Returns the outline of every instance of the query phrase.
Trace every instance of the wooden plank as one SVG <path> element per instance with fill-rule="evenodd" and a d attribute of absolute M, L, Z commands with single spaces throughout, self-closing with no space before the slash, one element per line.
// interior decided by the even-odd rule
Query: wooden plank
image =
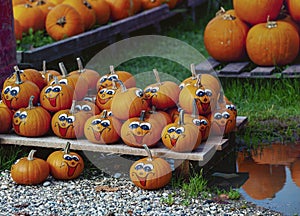
<path fill-rule="evenodd" d="M 272 74 L 272 73 L 275 69 L 275 67 L 273 66 L 269 67 L 257 67 L 253 69 L 250 73 L 251 73 L 251 76 L 262 76 L 263 79 L 263 76 L 268 76 Z"/>
<path fill-rule="evenodd" d="M 296 65 L 292 65 L 288 67 L 283 71 L 282 72 L 283 77 L 300 77 L 300 64 L 294 64 Z"/>
<path fill-rule="evenodd" d="M 245 68 L 251 63 L 249 62 L 236 62 L 234 63 L 230 63 L 228 64 L 219 71 L 219 74 L 226 74 L 239 75 L 243 70 Z"/>
<path fill-rule="evenodd" d="M 195 68 L 196 73 L 209 72 L 213 72 L 215 68 L 221 64 L 220 62 L 212 58 L 213 57 L 208 57 L 206 60 L 196 65 Z"/>

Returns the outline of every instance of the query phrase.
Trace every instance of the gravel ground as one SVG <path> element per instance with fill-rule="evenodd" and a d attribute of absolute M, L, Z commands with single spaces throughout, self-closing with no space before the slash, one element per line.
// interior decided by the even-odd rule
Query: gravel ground
<path fill-rule="evenodd" d="M 47 180 L 42 184 L 35 186 L 28 186 L 18 185 L 13 182 L 8 171 L 3 171 L 0 175 L 0 215 L 31 215 L 55 216 L 58 215 L 102 215 L 106 216 L 111 215 L 193 215 L 280 215 L 282 214 L 255 205 L 244 200 L 245 199 L 234 200 L 218 197 L 212 194 L 205 197 L 200 196 L 195 199 L 185 199 L 182 194 L 181 190 L 172 188 L 169 185 L 162 189 L 153 191 L 148 191 L 140 189 L 134 185 L 128 178 L 124 178 L 116 173 L 114 177 L 98 171 L 93 171 L 88 175 L 82 175 L 78 179 L 67 181 L 58 181 L 49 176 Z M 172 204 L 167 203 L 172 200 Z M 186 204 L 188 200 L 189 204 Z"/>

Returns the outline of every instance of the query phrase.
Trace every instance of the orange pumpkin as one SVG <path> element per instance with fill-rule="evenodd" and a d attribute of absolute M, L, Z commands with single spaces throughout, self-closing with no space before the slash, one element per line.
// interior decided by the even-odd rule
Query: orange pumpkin
<path fill-rule="evenodd" d="M 109 4 L 111 12 L 111 19 L 114 21 L 120 20 L 128 17 L 134 15 L 137 11 L 136 4 L 135 6 L 135 1 L 131 0 L 107 0 L 105 1 Z"/>
<path fill-rule="evenodd" d="M 13 110 L 15 110 L 19 109 L 28 105 L 29 98 L 33 95 L 34 97 L 33 104 L 35 105 L 37 104 L 40 93 L 39 87 L 34 83 L 28 80 L 24 80 L 24 82 L 21 78 L 20 71 L 18 67 L 15 67 L 15 74 L 16 78 L 14 83 L 8 84 L 3 88 L 1 97 L 2 97 L 3 102 L 7 105 L 7 107 Z"/>
<path fill-rule="evenodd" d="M 152 118 L 145 118 L 145 115 L 146 111 L 144 110 L 142 111 L 141 112 L 140 117 L 134 117 L 130 118 L 123 123 L 121 129 L 121 137 L 125 144 L 132 147 L 141 147 L 145 142 L 148 147 L 152 147 L 156 145 L 160 139 L 161 137 L 161 132 L 163 128 L 163 125 Z"/>
<path fill-rule="evenodd" d="M 20 24 L 18 20 L 14 19 L 14 32 L 16 40 L 22 40 L 23 36 L 23 28 Z"/>
<path fill-rule="evenodd" d="M 225 11 L 224 14 L 218 15 L 211 20 L 206 26 L 204 32 L 204 44 L 207 51 L 213 58 L 219 61 L 223 62 L 227 62 L 240 61 L 246 57 L 246 39 L 249 28 L 246 23 L 242 21 L 232 12 L 226 13 Z"/>
<path fill-rule="evenodd" d="M 147 152 L 148 156 L 137 161 L 132 164 L 129 171 L 131 181 L 138 187 L 148 190 L 152 190 L 161 188 L 167 185 L 171 180 L 172 176 L 172 172 L 170 164 L 165 160 L 161 158 L 157 157 L 152 157 L 151 151 L 149 149 L 146 144 L 143 146 Z"/>
<path fill-rule="evenodd" d="M 189 123 L 186 123 L 184 119 L 184 111 L 180 109 L 180 113 L 178 121 L 174 123 L 169 124 L 162 129 L 161 137 L 163 144 L 169 149 L 173 151 L 180 152 L 190 152 L 197 148 L 201 143 L 202 139 L 201 133 L 199 131 L 198 127 L 193 124 Z"/>
<path fill-rule="evenodd" d="M 116 86 L 114 81 L 113 80 L 113 85 L 112 87 L 102 88 L 99 89 L 96 97 L 96 101 L 95 102 L 98 107 L 102 110 L 106 110 L 111 108 L 112 99 L 115 95 L 117 93 L 118 89 Z"/>
<path fill-rule="evenodd" d="M 284 0 L 263 0 L 265 1 L 257 0 L 233 0 L 233 7 L 238 17 L 246 22 L 251 24 L 252 25 L 263 23 L 266 21 L 269 15 L 271 20 L 275 20 L 279 14 L 281 9 L 283 5 Z"/>
<path fill-rule="evenodd" d="M 81 101 L 76 101 L 75 104 L 75 112 L 81 112 L 85 114 L 89 117 L 93 116 L 94 115 L 98 115 L 100 113 L 100 109 L 97 107 L 95 103 L 89 101 L 83 100 Z"/>
<path fill-rule="evenodd" d="M 60 110 L 53 115 L 51 122 L 52 131 L 53 131 L 55 135 L 61 138 L 71 139 L 83 137 L 84 133 L 84 125 L 89 116 L 87 115 L 82 112 L 75 112 L 75 100 L 73 100 L 71 108 L 69 109 Z"/>
<path fill-rule="evenodd" d="M 286 0 L 287 5 L 287 9 L 289 13 L 293 19 L 294 20 L 299 23 L 300 23 L 300 12 L 299 14 L 300 9 L 300 5 L 299 1 L 295 0 Z"/>
<path fill-rule="evenodd" d="M 139 116 L 142 110 L 146 110 L 148 109 L 148 105 L 144 98 L 143 91 L 140 89 L 136 87 L 129 88 L 127 89 L 123 83 L 122 81 L 118 81 L 121 85 L 121 90 L 117 92 L 113 98 L 112 99 L 111 106 L 111 110 L 114 116 L 119 119 L 125 121 L 130 118 Z"/>
<path fill-rule="evenodd" d="M 150 107 L 155 106 L 156 108 L 161 110 L 173 107 L 178 103 L 179 94 L 180 90 L 179 86 L 175 82 L 169 81 L 160 82 L 160 78 L 158 72 L 155 68 L 153 71 L 155 75 L 157 83 L 153 84 L 150 85 L 145 88 L 144 91 L 145 98 L 148 103 Z"/>
<path fill-rule="evenodd" d="M 34 97 L 32 96 L 29 100 L 28 107 L 19 109 L 14 113 L 13 120 L 13 128 L 15 132 L 19 135 L 29 137 L 37 137 L 45 135 L 49 131 L 50 127 L 51 117 L 50 113 L 47 110 L 40 106 L 33 106 L 33 101 Z"/>
<path fill-rule="evenodd" d="M 73 36 L 81 33 L 84 32 L 84 24 L 80 14 L 75 10 L 72 6 L 64 4 L 60 4 L 56 6 L 47 14 L 45 25 L 46 29 L 46 30 L 50 37 L 54 39 L 55 40 L 61 40 L 65 38 Z"/>
<path fill-rule="evenodd" d="M 50 169 L 49 170 L 49 165 L 45 160 L 35 157 L 34 156 L 34 152 L 35 154 L 36 150 L 31 150 L 28 156 L 18 159 L 11 167 L 11 176 L 14 181 L 18 184 L 27 185 L 34 185 L 39 184 L 45 181 L 49 175 Z"/>
<path fill-rule="evenodd" d="M 44 18 L 44 23 L 45 21 L 47 16 L 50 10 L 54 7 L 55 7 L 55 4 L 51 2 L 44 0 L 38 0 L 34 2 L 31 4 L 35 7 L 37 7 L 43 12 Z"/>
<path fill-rule="evenodd" d="M 12 127 L 12 120 L 13 112 L 4 104 L 2 100 L 0 100 L 0 123 L 1 121 L 0 128 L 0 133 L 8 133 Z"/>
<path fill-rule="evenodd" d="M 94 10 L 95 11 L 96 19 L 96 24 L 101 25 L 108 23 L 109 19 L 110 21 L 111 12 L 110 5 L 105 1 L 107 0 L 88 0 L 88 1 Z"/>
<path fill-rule="evenodd" d="M 170 115 L 166 112 L 161 110 L 157 110 L 155 106 L 152 106 L 151 110 L 148 110 L 145 114 L 145 118 L 150 119 L 152 119 L 156 121 L 161 124 L 162 128 L 169 124 L 173 122 L 173 121 Z"/>
<path fill-rule="evenodd" d="M 142 8 L 144 10 L 152 9 L 152 8 L 160 6 L 163 2 L 163 0 L 141 0 Z"/>
<path fill-rule="evenodd" d="M 290 63 L 294 61 L 298 54 L 299 50 L 299 35 L 296 29 L 290 24 L 286 22 L 282 21 L 268 21 L 267 22 L 255 25 L 249 31 L 247 36 L 246 45 L 248 55 L 251 60 L 256 64 L 262 66 L 274 66 L 285 65 Z M 285 40 L 285 43 L 280 42 Z"/>
<path fill-rule="evenodd" d="M 46 62 L 47 61 L 43 60 L 42 65 L 43 70 L 41 71 L 40 72 L 43 78 L 45 83 L 47 83 L 44 85 L 50 84 L 48 83 L 52 80 L 50 79 L 53 79 L 53 76 L 59 76 L 61 75 L 58 71 L 54 70 L 48 70 L 46 66 Z"/>
<path fill-rule="evenodd" d="M 67 141 L 67 144 L 65 148 L 61 151 L 55 151 L 50 154 L 47 159 L 47 161 L 50 167 L 50 173 L 55 179 L 66 180 L 74 179 L 80 176 L 84 169 L 84 163 L 83 159 L 80 155 L 75 152 L 70 152 L 70 147 L 71 143 Z"/>

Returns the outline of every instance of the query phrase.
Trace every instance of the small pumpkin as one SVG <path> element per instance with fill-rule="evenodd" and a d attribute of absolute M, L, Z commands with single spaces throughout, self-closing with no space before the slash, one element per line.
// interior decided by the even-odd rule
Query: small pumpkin
<path fill-rule="evenodd" d="M 54 77 L 54 82 L 53 84 L 49 84 L 44 87 L 40 94 L 40 102 L 42 106 L 46 109 L 51 112 L 56 112 L 63 109 L 68 109 L 71 107 L 74 93 L 74 89 L 70 86 L 65 84 L 59 84 L 57 78 L 58 77 Z"/>
<path fill-rule="evenodd" d="M 71 143 L 69 142 L 68 141 L 64 149 L 59 151 L 55 151 L 50 154 L 47 159 L 47 161 L 50 167 L 50 173 L 55 179 L 66 180 L 74 179 L 80 176 L 84 169 L 84 163 L 83 159 L 78 153 L 70 151 L 70 147 Z"/>
<path fill-rule="evenodd" d="M 46 18 L 45 25 L 46 30 L 50 37 L 58 41 L 81 33 L 84 32 L 84 24 L 80 14 L 75 10 L 72 6 L 64 4 L 58 4 L 49 12 Z"/>
<path fill-rule="evenodd" d="M 120 20 L 126 18 L 135 14 L 137 10 L 136 8 L 135 1 L 131 0 L 107 0 L 105 1 L 109 4 L 111 12 L 111 17 L 112 21 L 115 21 Z"/>
<path fill-rule="evenodd" d="M 128 88 L 128 90 L 121 80 L 117 81 L 121 84 L 121 89 L 122 90 L 118 91 L 112 99 L 111 106 L 111 110 L 114 116 L 119 119 L 125 121 L 130 118 L 139 116 L 142 110 L 147 110 L 148 108 L 148 103 L 145 101 L 144 96 L 142 89 L 136 87 Z"/>
<path fill-rule="evenodd" d="M 113 80 L 113 86 L 105 88 L 101 88 L 99 89 L 97 94 L 95 103 L 101 110 L 110 109 L 111 107 L 112 100 L 116 93 L 117 93 L 118 89 L 116 86 L 115 82 Z"/>
<path fill-rule="evenodd" d="M 62 75 L 57 71 L 55 70 L 51 70 L 47 69 L 46 65 L 46 61 L 44 60 L 43 59 L 42 66 L 42 71 L 38 71 L 41 73 L 43 80 L 44 78 L 45 85 L 49 84 L 49 83 L 53 78 L 53 76 L 58 76 Z"/>
<path fill-rule="evenodd" d="M 3 102 L 7 105 L 7 107 L 13 110 L 15 110 L 19 109 L 28 105 L 29 98 L 33 95 L 34 97 L 33 104 L 36 105 L 40 94 L 40 90 L 38 86 L 34 83 L 28 80 L 24 80 L 24 82 L 21 78 L 21 72 L 17 66 L 14 67 L 15 71 L 15 75 L 16 77 L 15 82 L 8 84 L 3 88 L 2 93 L 2 98 Z"/>
<path fill-rule="evenodd" d="M 89 116 L 82 112 L 75 112 L 75 105 L 76 101 L 74 100 L 73 100 L 71 108 L 69 109 L 60 110 L 53 115 L 51 122 L 52 131 L 53 131 L 55 135 L 61 138 L 71 139 L 83 137 L 84 133 L 84 125 Z"/>
<path fill-rule="evenodd" d="M 97 107 L 95 103 L 94 103 L 86 100 L 82 100 L 80 101 L 76 101 L 75 104 L 75 111 L 77 112 L 81 112 L 85 114 L 89 117 L 93 116 L 94 115 L 98 115 L 100 113 L 100 109 Z"/>
<path fill-rule="evenodd" d="M 190 152 L 194 150 L 200 145 L 202 140 L 202 136 L 198 128 L 198 127 L 193 124 L 189 123 L 186 123 L 184 119 L 184 110 L 181 109 L 179 114 L 179 118 L 177 122 L 169 124 L 163 128 L 161 135 L 161 138 L 164 145 L 169 149 L 173 151 L 180 152 Z"/>
<path fill-rule="evenodd" d="M 88 0 L 88 1 L 94 10 L 95 11 L 96 19 L 96 24 L 101 25 L 108 23 L 109 19 L 110 21 L 111 10 L 109 4 L 105 1 L 107 0 Z"/>
<path fill-rule="evenodd" d="M 153 190 L 157 189 L 162 188 L 168 184 L 171 180 L 172 176 L 172 172 L 170 164 L 165 160 L 159 157 L 153 157 L 150 150 L 149 149 L 145 143 L 143 146 L 144 147 L 146 151 L 148 156 L 137 161 L 132 164 L 129 171 L 131 181 L 138 187 L 148 190 Z"/>
<path fill-rule="evenodd" d="M 4 104 L 2 100 L 0 100 L 0 123 L 1 121 L 0 128 L 0 133 L 8 133 L 12 127 L 12 120 L 13 112 Z"/>
<path fill-rule="evenodd" d="M 149 85 L 144 89 L 144 97 L 148 103 L 150 107 L 155 106 L 157 109 L 162 110 L 172 107 L 173 107 L 177 104 L 179 96 L 180 89 L 178 85 L 174 82 L 170 81 L 167 81 L 161 82 L 158 72 L 155 68 L 153 71 L 156 78 L 157 83 Z"/>
<path fill-rule="evenodd" d="M 34 157 L 34 152 L 35 154 L 36 150 L 31 150 L 28 155 L 29 156 L 18 159 L 11 167 L 11 176 L 14 181 L 18 184 L 27 185 L 34 185 L 39 184 L 45 181 L 49 175 L 50 170 L 49 168 L 49 164 L 44 160 L 40 158 Z"/>
<path fill-rule="evenodd" d="M 140 116 L 138 117 L 134 117 L 130 118 L 123 123 L 121 129 L 121 137 L 125 144 L 132 147 L 142 147 L 143 143 L 146 143 L 148 147 L 153 147 L 157 144 L 161 137 L 161 133 L 163 126 L 161 123 L 152 118 L 145 118 L 146 111 L 142 109 Z"/>
<path fill-rule="evenodd" d="M 120 138 L 121 122 L 117 119 L 111 115 L 108 115 L 108 111 L 107 110 L 103 110 L 102 114 L 95 115 L 89 118 L 86 122 L 84 128 L 84 133 L 86 138 L 91 142 L 98 144 L 111 144 L 117 142 Z"/>
<path fill-rule="evenodd" d="M 31 96 L 28 103 L 28 107 L 24 108 L 21 108 L 16 111 L 13 116 L 13 128 L 15 132 L 19 135 L 29 137 L 37 137 L 45 135 L 49 130 L 50 129 L 51 117 L 50 113 L 47 110 L 40 106 L 33 106 L 33 104 L 34 96 Z"/>

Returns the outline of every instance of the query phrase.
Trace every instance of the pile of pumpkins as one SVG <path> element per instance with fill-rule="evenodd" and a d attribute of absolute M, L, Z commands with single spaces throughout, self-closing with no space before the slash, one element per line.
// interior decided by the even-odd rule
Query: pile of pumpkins
<path fill-rule="evenodd" d="M 135 148 L 156 147 L 160 141 L 171 151 L 180 152 L 190 152 L 194 150 L 210 136 L 225 136 L 235 130 L 237 113 L 235 105 L 227 99 L 222 90 L 219 80 L 211 74 L 196 74 L 194 64 L 190 65 L 192 75 L 184 80 L 179 84 L 172 81 L 161 81 L 158 71 L 154 68 L 153 72 L 156 82 L 146 86 L 142 89 L 136 86 L 137 80 L 129 71 L 115 71 L 114 67 L 110 65 L 110 72 L 102 76 L 97 71 L 83 67 L 81 60 L 77 58 L 78 69 L 68 73 L 63 63 L 59 63 L 60 72 L 47 69 L 45 60 L 43 64 L 43 70 L 27 69 L 21 70 L 16 66 L 12 75 L 5 80 L 1 93 L 0 118 L 0 133 L 14 133 L 20 136 L 29 137 L 40 137 L 50 135 L 65 139 L 82 139 L 86 138 L 89 142 L 101 145 L 111 145 L 122 142 L 126 145 Z M 150 155 L 146 161 L 154 161 Z M 137 178 L 139 174 L 131 174 Z M 137 170 L 141 167 L 137 166 Z"/>
<path fill-rule="evenodd" d="M 82 33 L 91 29 L 96 26 L 100 26 L 106 24 L 110 21 L 117 21 L 133 15 L 143 10 L 147 10 L 159 6 L 164 3 L 168 4 L 169 8 L 172 9 L 181 1 L 178 0 L 13 0 L 14 28 L 17 41 L 22 39 L 23 34 L 27 34 L 30 28 L 34 31 L 41 30 L 45 30 L 49 36 L 55 40 L 59 40 Z"/>
<path fill-rule="evenodd" d="M 225 11 L 223 8 L 217 12 L 215 17 L 210 20 L 206 26 L 204 32 L 204 42 L 207 52 L 215 59 L 221 62 L 231 62 L 244 61 L 249 59 L 258 66 L 280 66 L 290 64 L 296 59 L 299 54 L 300 41 L 299 37 L 300 29 L 300 2 L 296 0 L 271 0 L 267 1 L 253 0 L 233 0 L 233 9 Z"/>

